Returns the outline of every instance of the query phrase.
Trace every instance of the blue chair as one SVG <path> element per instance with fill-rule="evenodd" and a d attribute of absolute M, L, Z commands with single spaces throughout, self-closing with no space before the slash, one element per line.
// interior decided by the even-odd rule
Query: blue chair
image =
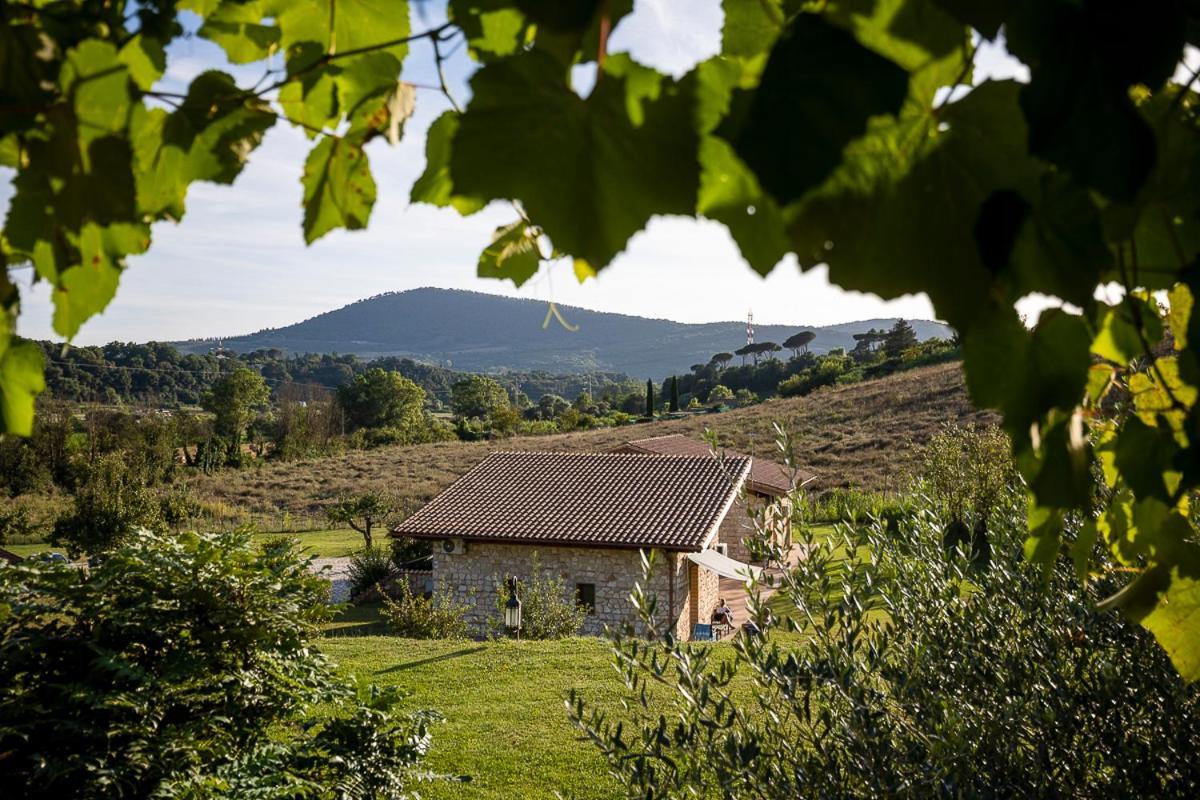
<path fill-rule="evenodd" d="M 692 641 L 715 641 L 713 633 L 713 626 L 710 624 L 700 623 L 696 623 L 693 628 Z"/>

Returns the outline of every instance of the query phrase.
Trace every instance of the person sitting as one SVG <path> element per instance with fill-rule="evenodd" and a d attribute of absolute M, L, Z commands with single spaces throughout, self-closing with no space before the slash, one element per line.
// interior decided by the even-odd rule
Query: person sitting
<path fill-rule="evenodd" d="M 712 619 L 713 623 L 723 625 L 727 627 L 732 627 L 734 621 L 732 609 L 727 604 L 724 598 L 720 598 L 717 609 L 713 612 Z"/>

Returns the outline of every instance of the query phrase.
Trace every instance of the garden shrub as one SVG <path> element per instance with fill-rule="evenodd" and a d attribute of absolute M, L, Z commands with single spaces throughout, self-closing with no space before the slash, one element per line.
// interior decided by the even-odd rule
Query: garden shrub
<path fill-rule="evenodd" d="M 358 800 L 400 796 L 418 780 L 415 766 L 427 749 L 429 716 L 398 713 L 399 694 L 361 686 L 346 678 L 313 645 L 329 615 L 325 586 L 286 540 L 251 549 L 248 534 L 147 534 L 123 542 L 87 571 L 61 564 L 30 561 L 0 569 L 0 749 L 4 798 L 227 798 L 270 797 Z"/>
<path fill-rule="evenodd" d="M 350 598 L 355 598 L 392 578 L 396 572 L 390 549 L 379 545 L 361 548 L 350 557 L 347 569 L 347 576 L 350 583 Z"/>
<path fill-rule="evenodd" d="M 437 589 L 427 598 L 413 593 L 406 579 L 400 579 L 391 593 L 395 599 L 384 593 L 382 614 L 389 626 L 400 636 L 416 639 L 462 639 L 467 637 L 469 631 L 466 615 L 472 604 L 458 602 L 448 589 Z"/>
<path fill-rule="evenodd" d="M 534 552 L 529 578 L 518 577 L 518 595 L 522 604 L 522 622 L 521 637 L 529 639 L 557 639 L 577 635 L 587 617 L 587 610 L 577 605 L 574 593 L 569 592 L 562 578 L 547 573 L 541 568 L 539 556 Z M 504 576 L 493 576 L 496 589 L 495 616 L 489 620 L 489 627 L 495 636 L 503 634 L 504 609 L 509 593 Z"/>
<path fill-rule="evenodd" d="M 712 658 L 713 651 L 666 637 L 650 643 L 620 632 L 613 641 L 619 669 L 625 678 L 629 711 L 604 717 L 574 697 L 571 717 L 599 747 L 630 797 L 677 798 L 703 796 L 777 798 L 812 797 L 1196 797 L 1200 785 L 1200 686 L 1185 685 L 1149 632 L 1111 613 L 1097 611 L 1096 602 L 1112 592 L 1114 581 L 1102 574 L 1081 586 L 1070 558 L 1060 558 L 1046 574 L 1022 558 L 1026 510 L 1017 493 L 1005 494 L 989 515 L 994 557 L 985 567 L 942 547 L 942 519 L 933 507 L 919 508 L 889 531 L 883 521 L 861 527 L 841 526 L 836 536 L 804 542 L 810 554 L 785 576 L 768 604 L 752 598 L 749 611 L 762 623 L 769 605 L 787 633 L 737 639 L 731 660 Z M 645 690 L 657 682 L 675 688 L 665 710 Z M 653 625 L 653 598 L 634 593 L 643 625 Z"/>

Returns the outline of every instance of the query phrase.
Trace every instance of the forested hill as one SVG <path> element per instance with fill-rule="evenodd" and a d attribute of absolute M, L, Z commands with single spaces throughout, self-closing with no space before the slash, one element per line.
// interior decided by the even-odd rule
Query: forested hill
<path fill-rule="evenodd" d="M 432 402 L 449 403 L 451 385 L 465 375 L 461 372 L 391 356 L 368 361 L 351 354 L 308 354 L 290 357 L 278 350 L 262 350 L 249 353 L 181 353 L 176 347 L 161 343 L 136 344 L 115 342 L 100 346 L 64 348 L 57 343 L 40 342 L 45 360 L 48 396 L 75 402 L 142 403 L 154 406 L 194 406 L 215 379 L 242 365 L 258 371 L 274 391 L 288 393 L 294 400 L 321 396 L 349 381 L 355 375 L 376 367 L 402 374 L 423 388 Z M 495 378 L 511 392 L 522 391 L 535 402 L 546 393 L 574 398 L 585 391 L 594 393 L 640 391 L 644 384 L 619 374 L 599 373 L 556 375 L 537 370 L 499 374 Z"/>
<path fill-rule="evenodd" d="M 274 348 L 290 353 L 351 353 L 367 358 L 394 356 L 427 361 L 465 371 L 546 370 L 557 373 L 601 371 L 618 372 L 636 376 L 657 376 L 687 371 L 692 364 L 706 363 L 715 352 L 732 352 L 745 343 L 745 322 L 737 321 L 691 324 L 559 306 L 563 319 L 578 330 L 569 330 L 552 318 L 544 329 L 548 305 L 544 302 L 456 290 L 424 288 L 369 298 L 293 325 L 220 340 L 224 347 L 239 353 Z M 781 342 L 801 330 L 812 330 L 817 336 L 808 349 L 819 354 L 841 346 L 849 351 L 856 345 L 852 335 L 872 328 L 889 329 L 895 319 L 875 319 L 823 327 L 796 325 L 756 325 L 756 340 Z M 912 321 L 918 338 L 949 337 L 949 328 L 937 322 Z M 207 353 L 217 344 L 212 339 L 176 343 L 183 352 Z"/>

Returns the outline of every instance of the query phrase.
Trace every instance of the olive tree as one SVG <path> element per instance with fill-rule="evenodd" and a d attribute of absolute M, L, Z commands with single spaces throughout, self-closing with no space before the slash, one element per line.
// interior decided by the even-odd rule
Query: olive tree
<path fill-rule="evenodd" d="M 927 507 L 889 527 L 881 521 L 862 527 L 841 527 L 830 537 L 797 525 L 796 540 L 808 555 L 781 578 L 751 585 L 750 616 L 767 635 L 738 637 L 730 647 L 680 642 L 656 624 L 656 598 L 637 588 L 633 600 L 651 641 L 620 631 L 613 638 L 615 663 L 627 689 L 617 709 L 574 695 L 567 704 L 572 719 L 598 748 L 629 798 L 729 798 L 1026 797 L 1195 796 L 1200 784 L 1200 687 L 1186 685 L 1148 632 L 1098 610 L 1096 604 L 1116 583 L 1110 572 L 1081 585 L 1070 559 L 1059 559 L 1047 576 L 1019 555 L 1025 528 L 1024 497 L 1008 491 L 990 514 L 998 555 L 988 567 L 970 562 L 961 550 L 943 550 L 940 516 Z M 776 547 L 760 533 L 759 544 L 769 552 Z"/>

